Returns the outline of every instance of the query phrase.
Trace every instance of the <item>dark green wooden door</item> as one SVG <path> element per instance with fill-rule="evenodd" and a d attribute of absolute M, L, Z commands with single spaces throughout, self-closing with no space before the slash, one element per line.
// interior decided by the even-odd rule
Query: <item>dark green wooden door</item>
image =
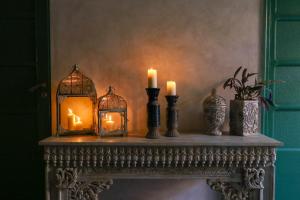
<path fill-rule="evenodd" d="M 263 119 L 263 127 L 264 133 L 283 142 L 285 147 L 278 150 L 278 157 L 276 171 L 276 199 L 281 200 L 299 200 L 300 186 L 300 0 L 266 0 L 267 5 L 266 47 L 265 78 L 270 79 L 285 80 L 284 84 L 277 84 L 272 87 L 274 96 L 275 108 L 268 112 L 265 112 Z"/>
<path fill-rule="evenodd" d="M 43 190 L 43 169 L 41 153 L 37 143 L 39 139 L 50 135 L 50 100 L 49 85 L 50 81 L 49 52 L 49 41 L 48 4 L 47 0 L 5 0 L 0 2 L 0 91 L 1 95 L 0 102 L 0 115 L 1 151 L 0 155 L 1 163 L 1 186 L 0 199 L 12 200 L 16 199 L 25 200 L 44 199 Z"/>

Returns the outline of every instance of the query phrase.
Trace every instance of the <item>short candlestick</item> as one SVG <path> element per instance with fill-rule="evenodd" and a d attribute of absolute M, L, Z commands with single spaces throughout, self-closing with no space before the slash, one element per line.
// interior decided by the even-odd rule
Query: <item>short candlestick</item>
<path fill-rule="evenodd" d="M 165 136 L 170 137 L 178 137 L 179 135 L 179 133 L 177 129 L 178 127 L 178 110 L 176 105 L 177 99 L 178 101 L 179 96 L 173 96 L 169 95 L 171 96 L 166 96 L 167 102 L 168 102 L 167 113 L 167 130 Z"/>

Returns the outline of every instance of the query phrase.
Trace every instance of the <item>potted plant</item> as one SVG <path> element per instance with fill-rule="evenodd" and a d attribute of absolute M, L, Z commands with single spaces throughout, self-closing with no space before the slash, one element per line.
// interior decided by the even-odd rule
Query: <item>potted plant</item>
<path fill-rule="evenodd" d="M 226 80 L 223 86 L 224 89 L 229 88 L 234 89 L 235 93 L 235 99 L 230 101 L 230 134 L 235 135 L 243 136 L 254 135 L 258 133 L 259 123 L 259 100 L 262 105 L 268 108 L 271 105 L 273 105 L 272 100 L 272 93 L 266 87 L 267 84 L 275 81 L 262 81 L 258 82 L 256 78 L 257 73 L 248 73 L 247 68 L 243 68 L 242 66 L 237 69 L 232 77 Z M 262 92 L 265 88 L 268 93 L 267 98 L 262 96 Z M 241 79 L 237 78 L 241 70 L 242 72 L 240 78 Z M 248 79 L 252 77 L 252 81 Z"/>

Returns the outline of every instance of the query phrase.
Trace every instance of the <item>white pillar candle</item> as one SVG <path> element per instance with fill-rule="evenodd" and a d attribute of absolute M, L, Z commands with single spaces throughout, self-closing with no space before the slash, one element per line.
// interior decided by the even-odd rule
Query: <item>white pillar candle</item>
<path fill-rule="evenodd" d="M 109 114 L 108 118 L 105 123 L 106 123 L 107 132 L 108 131 L 113 131 L 114 129 L 114 123 L 116 123 L 112 120 L 112 116 L 110 115 Z"/>
<path fill-rule="evenodd" d="M 67 117 L 68 121 L 68 130 L 73 130 L 74 126 L 74 117 L 75 117 L 71 109 L 68 109 L 68 116 L 67 114 L 68 118 Z"/>
<path fill-rule="evenodd" d="M 157 70 L 150 68 L 152 69 L 148 69 L 148 88 L 157 88 Z"/>
<path fill-rule="evenodd" d="M 81 130 L 82 128 L 82 122 L 80 118 L 80 117 L 75 115 L 75 124 L 76 130 Z"/>
<path fill-rule="evenodd" d="M 167 81 L 167 95 L 172 96 L 176 96 L 176 82 L 174 81 Z"/>

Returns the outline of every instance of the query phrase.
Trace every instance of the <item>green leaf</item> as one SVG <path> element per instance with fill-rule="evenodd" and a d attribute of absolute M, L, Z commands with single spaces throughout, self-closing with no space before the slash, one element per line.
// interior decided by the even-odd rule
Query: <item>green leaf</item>
<path fill-rule="evenodd" d="M 229 86 L 229 82 L 233 79 L 230 78 L 227 80 L 226 81 L 223 85 L 223 87 L 224 89 Z"/>
<path fill-rule="evenodd" d="M 242 83 L 248 82 L 246 81 L 248 80 L 246 75 L 247 71 L 247 68 L 245 68 L 242 73 Z"/>
<path fill-rule="evenodd" d="M 256 86 L 254 86 L 249 89 L 252 91 L 259 91 L 264 87 L 260 85 Z"/>
<path fill-rule="evenodd" d="M 234 76 L 235 79 L 237 75 L 242 68 L 242 66 L 241 66 L 235 71 Z"/>
<path fill-rule="evenodd" d="M 259 73 L 248 73 L 247 78 L 248 78 L 254 75 L 257 75 Z"/>

